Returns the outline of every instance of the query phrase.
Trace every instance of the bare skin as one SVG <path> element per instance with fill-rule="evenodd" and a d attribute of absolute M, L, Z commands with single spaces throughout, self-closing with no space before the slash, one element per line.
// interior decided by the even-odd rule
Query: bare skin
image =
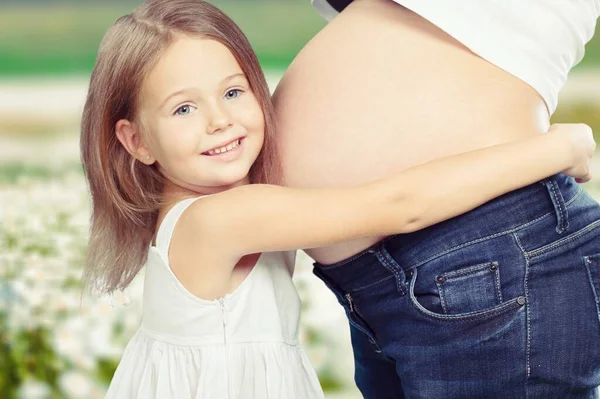
<path fill-rule="evenodd" d="M 190 205 L 178 221 L 169 250 L 169 266 L 188 292 L 202 299 L 216 299 L 234 291 L 245 279 L 256 263 L 260 253 L 301 248 L 316 248 L 362 237 L 415 231 L 463 213 L 502 194 L 562 171 L 577 178 L 586 179 L 595 145 L 590 127 L 582 125 L 555 126 L 545 135 L 448 157 L 411 168 L 375 182 L 350 188 L 326 189 L 301 189 L 262 184 L 248 184 L 248 172 L 258 156 L 264 137 L 264 113 L 234 55 L 222 43 L 200 37 L 178 36 L 148 75 L 140 91 L 138 120 L 121 119 L 116 124 L 116 135 L 126 150 L 140 162 L 155 164 L 165 178 L 162 209 L 159 214 L 159 222 L 174 204 L 186 198 L 204 197 Z"/>
<path fill-rule="evenodd" d="M 281 140 L 283 163 L 286 184 L 295 187 L 330 187 L 351 186 L 371 181 L 428 161 L 493 145 L 510 142 L 543 133 L 549 128 L 549 115 L 543 100 L 529 85 L 479 57 L 425 19 L 389 0 L 355 0 L 344 12 L 330 23 L 303 49 L 285 74 L 274 95 Z M 369 237 L 306 251 L 312 257 L 322 264 L 331 264 L 353 255 L 377 242 L 382 237 Z"/>

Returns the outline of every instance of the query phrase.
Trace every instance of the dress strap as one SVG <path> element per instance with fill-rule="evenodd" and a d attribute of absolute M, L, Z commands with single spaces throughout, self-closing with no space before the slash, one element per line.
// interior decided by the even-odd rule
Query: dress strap
<path fill-rule="evenodd" d="M 156 247 L 165 258 L 168 259 L 168 251 L 175 226 L 183 212 L 195 201 L 206 196 L 200 196 L 186 199 L 179 202 L 169 210 L 159 226 L 156 238 Z"/>

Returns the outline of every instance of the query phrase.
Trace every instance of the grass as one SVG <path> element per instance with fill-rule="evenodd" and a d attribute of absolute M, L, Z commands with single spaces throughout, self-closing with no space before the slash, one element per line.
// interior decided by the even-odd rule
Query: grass
<path fill-rule="evenodd" d="M 0 75 L 71 74 L 75 73 L 88 74 L 93 66 L 98 46 L 107 28 L 120 16 L 130 12 L 140 1 L 129 1 L 122 4 L 62 4 L 0 7 Z M 254 1 L 232 0 L 212 1 L 221 8 L 237 22 L 244 31 L 257 52 L 262 64 L 267 67 L 285 67 L 311 37 L 326 24 L 305 0 L 286 1 L 258 0 Z"/>
<path fill-rule="evenodd" d="M 82 173 L 81 165 L 78 163 L 72 163 L 50 168 L 46 165 L 42 165 L 30 163 L 14 162 L 8 163 L 0 163 L 0 188 L 16 184 L 20 182 L 24 179 L 37 181 L 41 181 L 53 179 L 61 179 L 68 174 L 75 173 Z"/>

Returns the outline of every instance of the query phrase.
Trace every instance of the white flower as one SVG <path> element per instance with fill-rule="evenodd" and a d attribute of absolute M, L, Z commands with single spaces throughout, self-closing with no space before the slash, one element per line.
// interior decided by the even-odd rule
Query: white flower
<path fill-rule="evenodd" d="M 19 389 L 17 396 L 21 399 L 44 399 L 50 396 L 51 391 L 49 386 L 45 383 L 40 381 L 34 380 L 26 380 Z"/>
<path fill-rule="evenodd" d="M 74 315 L 67 322 L 55 328 L 53 338 L 54 339 L 53 346 L 56 351 L 61 357 L 69 359 L 85 359 L 85 352 L 84 340 L 88 331 L 85 327 L 84 319 L 80 316 Z"/>
<path fill-rule="evenodd" d="M 104 320 L 104 321 L 93 326 L 87 337 L 87 348 L 89 353 L 98 358 L 120 358 L 123 349 L 115 345 L 112 333 L 113 325 Z"/>
<path fill-rule="evenodd" d="M 88 399 L 94 391 L 95 385 L 89 377 L 81 373 L 74 371 L 70 371 L 61 375 L 59 379 L 59 384 L 61 388 L 67 395 L 71 399 Z"/>

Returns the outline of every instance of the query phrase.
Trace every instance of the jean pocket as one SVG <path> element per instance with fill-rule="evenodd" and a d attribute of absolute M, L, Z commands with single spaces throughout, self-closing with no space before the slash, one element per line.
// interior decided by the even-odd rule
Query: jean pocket
<path fill-rule="evenodd" d="M 412 304 L 419 312 L 428 317 L 440 320 L 479 320 L 491 317 L 525 305 L 525 296 L 519 296 L 507 301 L 503 301 L 500 283 L 500 265 L 496 262 L 488 262 L 451 271 L 434 276 L 428 275 L 419 278 L 418 268 L 414 270 L 410 285 L 409 292 Z M 421 292 L 417 293 L 415 288 L 418 283 Z M 435 301 L 432 297 L 434 292 L 438 294 Z M 427 281 L 421 281 L 425 277 Z"/>
<path fill-rule="evenodd" d="M 437 286 L 439 294 L 441 306 L 444 314 L 451 314 L 471 312 L 489 308 L 502 303 L 502 295 L 500 287 L 500 276 L 499 265 L 496 261 L 468 267 L 440 274 L 435 277 L 435 282 Z"/>
<path fill-rule="evenodd" d="M 583 258 L 585 263 L 589 279 L 594 296 L 599 319 L 600 321 L 600 254 L 589 256 Z"/>

